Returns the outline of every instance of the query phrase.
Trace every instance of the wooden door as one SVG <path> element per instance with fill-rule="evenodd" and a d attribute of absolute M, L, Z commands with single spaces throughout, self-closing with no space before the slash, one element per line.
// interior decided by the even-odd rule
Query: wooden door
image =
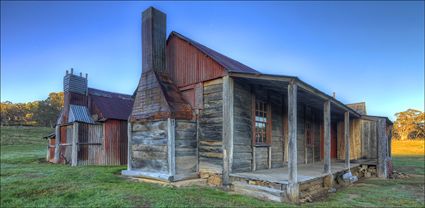
<path fill-rule="evenodd" d="M 336 159 L 337 157 L 337 131 L 336 133 L 337 126 L 335 122 L 332 122 L 331 125 L 331 159 Z M 324 157 L 324 131 L 323 124 L 321 124 L 320 129 L 320 157 L 322 161 Z"/>

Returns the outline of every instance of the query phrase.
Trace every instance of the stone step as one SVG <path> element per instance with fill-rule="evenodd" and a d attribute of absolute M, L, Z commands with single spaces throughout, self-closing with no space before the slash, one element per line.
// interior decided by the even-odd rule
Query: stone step
<path fill-rule="evenodd" d="M 286 196 L 286 192 L 281 190 L 271 188 L 263 186 L 247 184 L 247 183 L 236 181 L 232 182 L 233 187 L 233 191 L 236 193 L 253 197 L 260 199 L 266 200 L 270 200 L 274 201 L 281 202 L 285 201 Z"/>

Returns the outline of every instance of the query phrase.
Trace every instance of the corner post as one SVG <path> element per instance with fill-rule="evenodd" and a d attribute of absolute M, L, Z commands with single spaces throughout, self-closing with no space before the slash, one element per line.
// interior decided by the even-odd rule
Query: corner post
<path fill-rule="evenodd" d="M 172 181 L 173 181 L 176 174 L 175 157 L 175 119 L 168 118 L 167 122 L 168 124 L 168 159 L 169 171 L 169 175 Z"/>
<path fill-rule="evenodd" d="M 132 156 L 131 158 L 132 152 L 132 148 L 131 144 L 133 143 L 131 143 L 132 137 L 132 123 L 130 122 L 128 122 L 127 127 L 128 146 L 127 161 L 127 170 L 132 170 L 131 162 L 132 160 Z"/>
<path fill-rule="evenodd" d="M 223 184 L 226 188 L 230 184 L 229 175 L 232 171 L 233 153 L 233 113 L 233 105 L 234 101 L 233 92 L 234 83 L 232 78 L 227 75 L 223 77 L 223 165 L 224 163 L 223 170 Z"/>
<path fill-rule="evenodd" d="M 297 85 L 293 79 L 288 86 L 288 145 L 288 169 L 289 181 L 287 190 L 288 192 L 288 198 L 293 202 L 298 202 L 299 198 L 299 188 L 297 176 L 298 172 L 297 167 Z"/>
<path fill-rule="evenodd" d="M 388 144 L 387 146 L 388 139 L 386 133 L 386 120 L 384 119 L 378 119 L 377 122 L 377 126 L 378 152 L 378 162 L 377 173 L 378 177 L 383 178 L 387 178 L 388 174 L 387 171 L 387 160 Z"/>
<path fill-rule="evenodd" d="M 74 122 L 73 125 L 73 137 L 72 142 L 71 162 L 71 166 L 77 166 L 78 160 L 78 130 L 79 124 L 78 122 Z"/>
<path fill-rule="evenodd" d="M 55 144 L 54 159 L 54 163 L 58 163 L 59 161 L 59 155 L 60 151 L 59 149 L 60 145 L 59 147 L 60 141 L 60 126 L 58 123 L 55 128 Z"/>
<path fill-rule="evenodd" d="M 345 152 L 345 166 L 350 172 L 350 139 L 349 134 L 350 136 L 349 121 L 349 113 L 348 111 L 344 113 L 344 134 Z"/>
<path fill-rule="evenodd" d="M 330 136 L 331 127 L 330 122 L 331 124 L 330 105 L 330 101 L 328 100 L 324 102 L 324 149 L 324 173 L 329 174 L 331 174 L 331 134 Z"/>

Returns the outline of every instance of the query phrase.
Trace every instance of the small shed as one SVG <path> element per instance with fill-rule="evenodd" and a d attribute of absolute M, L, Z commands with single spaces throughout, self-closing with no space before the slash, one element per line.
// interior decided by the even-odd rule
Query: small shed
<path fill-rule="evenodd" d="M 74 165 L 122 165 L 127 163 L 127 152 L 128 148 L 127 131 L 127 120 L 133 104 L 133 100 L 132 96 L 124 94 L 105 91 L 87 87 L 87 76 L 75 75 L 71 68 L 71 73 L 67 72 L 64 78 L 64 106 L 56 122 L 55 132 L 46 137 L 48 140 L 48 148 L 47 161 L 55 163 L 62 163 Z"/>

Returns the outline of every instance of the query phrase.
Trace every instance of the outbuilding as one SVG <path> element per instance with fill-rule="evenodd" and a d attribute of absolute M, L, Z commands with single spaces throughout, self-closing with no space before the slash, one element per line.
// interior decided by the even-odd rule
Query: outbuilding
<path fill-rule="evenodd" d="M 127 134 L 127 121 L 131 111 L 133 103 L 133 98 L 129 95 L 100 90 L 88 87 L 88 81 L 87 76 L 75 75 L 72 68 L 70 74 L 67 70 L 63 83 L 64 87 L 64 106 L 57 120 L 54 133 L 48 136 L 48 150 L 47 161 L 54 163 L 60 163 L 71 164 L 72 166 L 81 165 L 120 165 L 127 164 L 128 137 Z"/>

